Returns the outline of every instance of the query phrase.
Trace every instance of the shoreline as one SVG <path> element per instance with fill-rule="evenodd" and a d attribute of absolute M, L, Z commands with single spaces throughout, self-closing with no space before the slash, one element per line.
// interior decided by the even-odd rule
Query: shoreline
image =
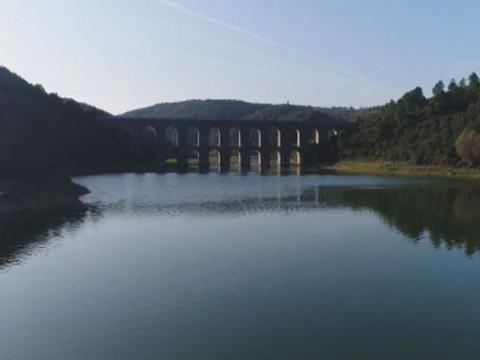
<path fill-rule="evenodd" d="M 44 180 L 42 181 L 18 179 L 0 179 L 0 216 L 27 213 L 47 213 L 52 211 L 82 208 L 84 205 L 80 199 L 81 196 L 90 193 L 88 189 L 75 183 L 70 178 L 61 178 L 48 181 Z"/>
<path fill-rule="evenodd" d="M 334 171 L 338 173 L 345 174 L 383 175 L 395 176 L 416 177 L 446 178 L 455 179 L 480 180 L 480 169 L 470 168 L 455 168 L 446 166 L 432 165 L 416 165 L 405 162 L 390 162 L 378 161 L 356 160 L 350 160 L 346 161 L 341 161 L 330 167 L 326 167 L 326 169 Z"/>
<path fill-rule="evenodd" d="M 0 179 L 0 216 L 25 213 L 46 213 L 59 210 L 78 209 L 85 206 L 80 198 L 91 191 L 76 183 L 70 177 L 43 180 L 9 179 Z M 475 180 L 480 180 L 480 169 L 464 168 L 456 168 L 434 165 L 416 165 L 405 162 L 389 162 L 358 160 L 341 161 L 334 165 L 305 169 L 305 174 L 318 173 L 328 173 L 362 175 L 420 177 L 441 178 Z M 135 167 L 113 167 L 100 171 L 92 169 L 78 172 L 71 177 L 122 173 L 126 172 L 141 173 L 151 172 L 160 173 L 176 172 L 175 167 L 159 168 L 155 166 L 146 166 L 142 164 Z"/>

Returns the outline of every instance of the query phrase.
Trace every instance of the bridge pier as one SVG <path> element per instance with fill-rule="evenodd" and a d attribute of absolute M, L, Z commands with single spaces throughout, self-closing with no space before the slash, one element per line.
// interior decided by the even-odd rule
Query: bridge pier
<path fill-rule="evenodd" d="M 162 169 L 166 167 L 166 158 L 165 154 L 166 154 L 165 150 L 161 147 L 158 147 L 156 153 L 156 163 L 157 163 L 159 168 L 163 168 Z"/>
<path fill-rule="evenodd" d="M 179 171 L 187 171 L 188 169 L 188 164 L 189 156 L 188 149 L 185 149 L 181 148 L 178 155 L 177 160 L 177 167 Z"/>
<path fill-rule="evenodd" d="M 199 150 L 199 167 L 200 171 L 207 171 L 211 168 L 210 167 L 209 151 L 208 147 L 201 147 Z"/>
<path fill-rule="evenodd" d="M 198 165 L 200 172 L 204 172 L 209 171 L 210 167 L 209 155 L 208 138 L 209 131 L 208 128 L 203 127 L 198 129 L 198 149 L 197 147 L 198 154 Z"/>
<path fill-rule="evenodd" d="M 251 151 L 249 147 L 242 147 L 240 151 L 240 155 L 241 159 L 240 166 L 242 171 L 246 171 L 250 170 L 251 167 L 250 154 Z"/>
<path fill-rule="evenodd" d="M 286 170 L 290 168 L 291 163 L 290 162 L 291 151 L 289 148 L 285 148 L 287 149 L 284 149 L 280 152 L 281 162 L 280 164 L 281 168 Z"/>
<path fill-rule="evenodd" d="M 271 158 L 270 160 L 271 153 L 269 148 L 265 147 L 263 147 L 260 152 L 261 156 L 261 168 L 262 170 L 266 170 L 270 169 L 271 165 Z"/>
<path fill-rule="evenodd" d="M 220 170 L 223 172 L 229 171 L 230 169 L 230 154 L 231 156 L 229 147 L 223 146 L 223 141 L 222 143 L 222 147 L 220 151 Z"/>

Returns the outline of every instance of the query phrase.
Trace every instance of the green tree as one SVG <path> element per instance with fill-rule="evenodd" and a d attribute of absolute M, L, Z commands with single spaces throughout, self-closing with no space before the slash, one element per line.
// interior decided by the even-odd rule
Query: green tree
<path fill-rule="evenodd" d="M 467 89 L 467 97 L 470 102 L 474 102 L 480 99 L 480 80 L 477 74 L 476 73 L 472 73 L 469 77 L 469 85 Z"/>
<path fill-rule="evenodd" d="M 437 97 L 437 96 L 441 96 L 445 91 L 445 85 L 443 81 L 441 80 L 438 82 L 437 82 L 432 90 L 433 95 Z"/>
<path fill-rule="evenodd" d="M 408 92 L 398 101 L 398 105 L 400 106 L 401 110 L 412 111 L 418 110 L 418 109 L 423 107 L 426 103 L 426 99 L 423 93 L 422 88 L 416 86 L 416 88 Z"/>
<path fill-rule="evenodd" d="M 455 79 L 451 79 L 450 84 L 449 82 L 448 90 L 451 92 L 455 91 L 458 87 Z"/>
<path fill-rule="evenodd" d="M 480 79 L 476 73 L 474 71 L 469 77 L 469 84 L 470 88 L 475 89 L 480 89 Z"/>

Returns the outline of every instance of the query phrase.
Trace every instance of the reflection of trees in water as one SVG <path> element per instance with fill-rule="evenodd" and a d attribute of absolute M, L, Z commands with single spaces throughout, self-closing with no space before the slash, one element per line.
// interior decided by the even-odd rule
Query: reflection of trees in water
<path fill-rule="evenodd" d="M 448 248 L 459 247 L 464 248 L 467 254 L 472 254 L 480 250 L 480 192 L 478 188 L 466 186 L 458 187 L 447 187 L 434 186 L 430 187 L 414 188 L 409 187 L 366 189 L 345 189 L 331 193 L 323 200 L 328 204 L 338 206 L 346 206 L 358 210 L 370 210 L 381 216 L 387 224 L 397 229 L 405 235 L 416 240 L 421 239 L 423 235 L 428 234 L 432 243 L 437 247 L 444 243 Z"/>
<path fill-rule="evenodd" d="M 0 270 L 6 266 L 17 263 L 53 238 L 67 231 L 74 231 L 83 221 L 87 213 L 86 209 L 65 210 L 46 214 L 38 213 L 26 213 L 0 216 Z"/>
<path fill-rule="evenodd" d="M 122 203 L 112 204 L 101 209 L 96 208 L 75 210 L 47 214 L 27 214 L 20 216 L 0 216 L 0 269 L 18 262 L 59 235 L 74 232 L 85 220 L 87 216 L 93 221 L 97 221 L 105 215 L 126 212 L 140 216 L 155 214 L 162 216 L 230 216 L 235 217 L 263 213 L 281 212 L 286 213 L 313 212 L 328 208 L 347 208 L 357 211 L 371 211 L 378 215 L 390 226 L 396 229 L 406 236 L 417 241 L 427 234 L 435 246 L 445 245 L 449 248 L 462 248 L 470 255 L 480 250 L 480 191 L 478 187 L 460 186 L 456 187 L 438 186 L 415 187 L 411 186 L 363 188 L 339 187 L 314 187 L 293 189 L 267 193 L 260 193 L 251 197 L 225 198 L 219 200 L 164 204 L 139 205 Z"/>
<path fill-rule="evenodd" d="M 280 192 L 276 194 L 259 194 L 254 197 L 245 197 L 206 202 L 177 203 L 169 205 L 155 205 L 135 209 L 138 215 L 155 212 L 161 215 L 172 216 L 192 215 L 197 216 L 239 216 L 258 213 L 284 212 L 288 213 L 317 211 L 322 208 L 348 208 L 359 211 L 372 211 L 383 219 L 387 224 L 413 240 L 418 241 L 427 235 L 436 247 L 443 244 L 448 248 L 458 247 L 463 249 L 470 255 L 480 250 L 480 213 L 480 188 L 466 185 L 456 186 L 430 186 L 411 186 L 364 188 L 340 187 L 322 187 Z M 126 209 L 116 209 L 121 212 Z"/>

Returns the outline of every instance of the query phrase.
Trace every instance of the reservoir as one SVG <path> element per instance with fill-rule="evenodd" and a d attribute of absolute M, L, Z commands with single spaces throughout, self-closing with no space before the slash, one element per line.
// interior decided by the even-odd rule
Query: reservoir
<path fill-rule="evenodd" d="M 76 182 L 89 188 L 92 192 L 82 198 L 86 209 L 43 216 L 36 215 L 10 220 L 1 228 L 0 257 L 0 358 L 5 360 L 158 359 L 180 360 L 267 359 L 473 359 L 480 353 L 480 255 L 480 187 L 474 182 L 464 181 L 340 175 L 270 176 L 210 173 L 206 174 L 122 174 L 75 178 Z"/>

